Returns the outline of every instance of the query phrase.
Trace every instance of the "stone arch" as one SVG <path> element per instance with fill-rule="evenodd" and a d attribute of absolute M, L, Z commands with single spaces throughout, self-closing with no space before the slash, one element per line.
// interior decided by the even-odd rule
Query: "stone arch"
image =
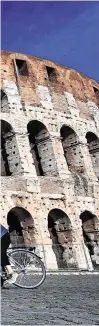
<path fill-rule="evenodd" d="M 1 175 L 4 176 L 16 175 L 18 173 L 19 175 L 20 160 L 18 148 L 16 138 L 15 133 L 12 127 L 7 121 L 3 120 L 1 120 Z"/>
<path fill-rule="evenodd" d="M 8 98 L 5 92 L 1 89 L 1 112 L 6 113 L 10 112 L 9 111 Z"/>
<path fill-rule="evenodd" d="M 99 221 L 96 215 L 87 210 L 86 210 L 80 214 L 80 218 L 82 222 L 82 229 L 83 233 L 84 241 L 89 251 L 89 253 L 91 257 L 92 261 L 94 265 L 98 265 L 99 267 Z"/>
<path fill-rule="evenodd" d="M 57 208 L 55 208 L 51 210 L 48 215 L 48 228 L 52 242 L 52 248 L 56 256 L 57 264 L 59 268 L 64 268 L 71 267 L 75 265 L 75 263 L 73 255 L 72 233 L 72 229 L 70 220 L 66 213 L 62 210 Z"/>
<path fill-rule="evenodd" d="M 84 169 L 83 164 L 81 151 L 79 142 L 78 141 L 78 137 L 74 130 L 69 126 L 65 125 L 64 124 L 61 128 L 60 132 L 61 136 L 62 144 L 64 152 L 64 154 L 68 167 L 71 172 L 84 172 Z"/>
<path fill-rule="evenodd" d="M 52 144 L 49 133 L 47 129 L 43 123 L 37 120 L 33 120 L 28 123 L 27 128 L 29 136 L 29 139 L 31 150 L 32 155 L 36 170 L 38 176 L 41 175 L 41 176 L 46 175 L 46 176 L 50 175 L 54 175 L 55 176 L 58 174 L 57 170 L 57 166 L 55 160 L 53 151 Z"/>
<path fill-rule="evenodd" d="M 9 226 L 9 230 L 11 238 L 12 245 L 13 244 L 15 245 L 20 244 L 34 244 L 35 242 L 35 232 L 34 221 L 31 215 L 26 209 L 22 207 L 17 206 L 15 207 L 14 207 L 8 212 L 7 217 L 7 222 Z"/>
<path fill-rule="evenodd" d="M 88 147 L 92 162 L 94 171 L 98 179 L 99 179 L 99 138 L 94 133 L 89 131 L 90 132 L 87 132 L 86 136 Z"/>

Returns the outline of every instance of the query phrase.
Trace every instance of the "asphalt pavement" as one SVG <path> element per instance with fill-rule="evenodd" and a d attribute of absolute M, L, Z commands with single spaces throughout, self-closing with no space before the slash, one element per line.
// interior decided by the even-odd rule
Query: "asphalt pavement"
<path fill-rule="evenodd" d="M 99 275 L 47 275 L 45 282 L 41 285 L 38 289 L 32 290 L 21 289 L 14 286 L 8 289 L 2 289 L 1 294 L 1 324 L 4 325 L 99 325 Z"/>

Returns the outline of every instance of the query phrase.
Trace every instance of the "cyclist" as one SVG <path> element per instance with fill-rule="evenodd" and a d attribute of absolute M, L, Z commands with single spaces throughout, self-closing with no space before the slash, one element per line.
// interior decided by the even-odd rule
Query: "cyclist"
<path fill-rule="evenodd" d="M 3 284 L 5 285 L 6 284 L 10 285 L 11 284 L 15 283 L 17 276 L 18 276 L 17 273 L 13 273 L 13 271 L 8 258 L 7 254 L 7 250 L 11 242 L 10 240 L 10 236 L 8 231 L 5 227 L 1 225 L 0 229 L 1 233 L 1 266 L 3 271 L 5 271 L 6 269 L 7 275 L 7 280 L 5 280 Z"/>

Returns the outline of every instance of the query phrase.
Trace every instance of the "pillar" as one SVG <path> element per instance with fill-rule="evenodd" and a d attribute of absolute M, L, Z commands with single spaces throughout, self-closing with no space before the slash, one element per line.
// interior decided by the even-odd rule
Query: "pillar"
<path fill-rule="evenodd" d="M 56 162 L 58 170 L 58 173 L 61 178 L 66 178 L 67 175 L 70 175 L 70 171 L 69 171 L 68 167 L 64 154 L 64 152 L 61 141 L 61 137 L 53 136 L 52 139 L 52 144 L 54 152 Z"/>

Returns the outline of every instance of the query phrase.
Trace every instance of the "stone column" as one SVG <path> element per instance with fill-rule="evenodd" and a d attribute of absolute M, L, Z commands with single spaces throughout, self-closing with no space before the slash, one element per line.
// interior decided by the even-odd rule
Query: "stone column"
<path fill-rule="evenodd" d="M 18 148 L 16 136 L 13 132 L 14 131 L 11 131 L 7 133 L 4 136 L 5 144 L 5 148 L 7 156 L 8 166 L 9 164 L 9 169 L 12 175 L 20 175 L 22 171 L 20 155 Z"/>
<path fill-rule="evenodd" d="M 8 107 L 6 107 L 7 111 L 5 112 L 7 112 L 9 108 L 9 112 L 11 111 L 12 114 L 16 114 L 17 111 L 20 116 L 20 112 L 22 112 L 22 109 L 21 98 L 19 94 L 19 92 L 17 86 L 15 82 L 6 80 L 4 79 L 3 83 L 4 87 L 4 90 L 7 95 L 8 101 Z"/>
<path fill-rule="evenodd" d="M 68 167 L 64 154 L 64 152 L 61 141 L 61 137 L 56 136 L 52 136 L 54 137 L 51 137 L 52 141 L 52 144 L 54 152 L 56 162 L 58 170 L 59 176 L 63 178 L 66 178 L 66 176 L 71 174 L 68 168 Z"/>
<path fill-rule="evenodd" d="M 98 179 L 99 179 L 99 139 L 97 138 L 98 139 L 91 142 L 90 143 L 88 147 L 89 147 L 89 153 L 91 157 L 93 168 L 94 172 Z"/>
<path fill-rule="evenodd" d="M 47 224 L 47 217 L 45 220 L 43 215 L 42 217 L 40 213 L 40 216 L 38 218 L 38 232 L 40 236 L 41 243 L 41 247 L 39 242 L 40 254 L 40 255 L 44 260 L 45 265 L 47 270 L 58 270 L 58 267 L 55 254 L 54 253 L 52 247 L 52 241 L 50 237 L 50 235 Z"/>
<path fill-rule="evenodd" d="M 97 105 L 93 102 L 92 101 L 88 101 L 88 107 L 91 113 L 94 117 L 96 127 L 98 134 L 99 132 L 99 109 Z"/>
<path fill-rule="evenodd" d="M 45 265 L 47 270 L 53 270 L 51 271 L 56 270 L 57 272 L 58 268 L 56 258 L 56 257 L 53 251 L 52 247 L 52 243 L 50 241 L 50 244 L 43 244 L 44 251 L 45 261 Z"/>
<path fill-rule="evenodd" d="M 79 110 L 77 106 L 77 104 L 73 95 L 74 94 L 68 93 L 70 92 L 65 92 L 66 100 L 67 98 L 68 108 L 70 112 L 72 117 L 77 118 L 79 118 Z"/>
<path fill-rule="evenodd" d="M 82 230 L 78 229 L 74 229 L 76 230 L 72 232 L 73 238 L 73 248 L 76 262 L 77 262 L 78 269 L 83 270 L 91 270 L 89 271 L 93 270 L 93 267 L 90 255 L 88 249 L 85 244 L 84 241 L 83 235 L 82 234 Z"/>
<path fill-rule="evenodd" d="M 36 137 L 36 142 L 41 164 L 43 172 L 45 176 L 56 176 L 58 175 L 57 166 L 53 150 L 52 143 L 52 142 L 50 138 L 49 134 L 46 130 L 42 130 L 41 133 L 40 131 Z"/>
<path fill-rule="evenodd" d="M 92 162 L 90 154 L 88 148 L 87 140 L 85 138 L 85 142 L 83 141 L 80 142 L 81 154 L 82 154 L 85 168 L 85 171 L 89 179 L 93 179 L 95 182 L 97 179 L 97 178 L 94 171 Z"/>
<path fill-rule="evenodd" d="M 16 138 L 19 152 L 20 156 L 20 158 L 22 169 L 22 175 L 29 177 L 32 177 L 37 178 L 36 170 L 35 167 L 34 162 L 32 156 L 32 154 L 30 152 L 31 148 L 30 150 L 30 145 L 28 137 L 28 136 L 27 132 L 26 134 L 20 134 L 16 133 Z"/>
<path fill-rule="evenodd" d="M 3 150 L 1 148 L 1 176 L 6 176 L 5 164 L 2 153 L 3 153 Z"/>

